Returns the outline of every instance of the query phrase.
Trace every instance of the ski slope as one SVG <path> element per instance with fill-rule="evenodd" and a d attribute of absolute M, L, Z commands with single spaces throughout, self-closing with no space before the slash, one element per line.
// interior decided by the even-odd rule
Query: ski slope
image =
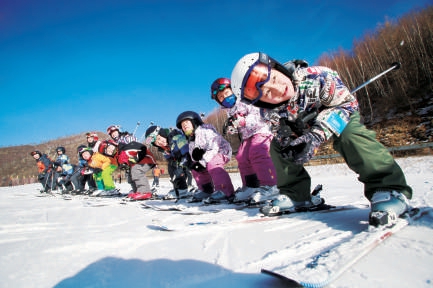
<path fill-rule="evenodd" d="M 176 211 L 158 211 L 142 208 L 141 202 L 123 202 L 119 199 L 97 199 L 74 195 L 71 200 L 64 200 L 61 196 L 51 197 L 39 197 L 39 184 L 0 188 L 0 287 L 225 287 L 284 287 L 284 283 L 267 275 L 260 273 L 260 269 L 284 266 L 307 270 L 308 264 L 314 264 L 313 256 L 349 239 L 367 228 L 368 202 L 363 196 L 363 187 L 357 180 L 357 176 L 343 164 L 306 167 L 312 177 L 313 187 L 317 184 L 323 184 L 324 189 L 322 195 L 330 205 L 353 205 L 359 208 L 329 213 L 300 213 L 266 221 L 252 219 L 262 219 L 257 209 L 230 209 L 225 205 L 216 205 L 204 207 L 191 207 L 188 211 L 203 212 L 207 209 L 222 209 L 196 215 L 186 215 Z M 433 287 L 433 211 L 393 236 L 355 264 L 330 286 L 334 287 Z M 421 207 L 433 207 L 433 156 L 396 159 L 406 173 L 407 181 L 415 189 L 411 205 Z M 161 193 L 167 192 L 171 186 L 166 178 L 161 178 Z M 236 188 L 241 185 L 239 174 L 230 174 Z M 161 224 L 174 228 L 174 231 L 160 231 L 157 226 Z M 156 205 L 172 205 L 172 201 L 150 201 Z M 129 191 L 129 185 L 121 183 L 119 187 L 124 194 Z"/>

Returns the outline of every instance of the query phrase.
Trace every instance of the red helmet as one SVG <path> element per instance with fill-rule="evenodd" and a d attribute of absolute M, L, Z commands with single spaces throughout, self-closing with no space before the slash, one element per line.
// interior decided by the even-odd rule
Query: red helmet
<path fill-rule="evenodd" d="M 112 157 L 117 153 L 117 143 L 112 140 L 106 140 L 102 142 L 101 142 L 98 148 L 98 152 L 104 155 Z M 107 149 L 110 146 L 114 146 L 114 148 L 110 154 Z"/>
<path fill-rule="evenodd" d="M 93 137 L 94 141 L 98 141 L 99 137 L 95 132 L 88 132 L 85 134 L 86 138 Z"/>
<path fill-rule="evenodd" d="M 215 100 L 219 102 L 217 98 L 217 95 L 219 91 L 222 91 L 227 88 L 231 88 L 231 82 L 229 78 L 218 78 L 212 83 L 211 88 L 211 99 Z"/>
<path fill-rule="evenodd" d="M 38 154 L 41 158 L 42 154 L 40 151 L 36 150 L 29 153 L 31 154 L 29 155 L 33 156 L 37 154 Z"/>
<path fill-rule="evenodd" d="M 120 126 L 118 125 L 110 125 L 107 129 L 107 134 L 110 135 L 111 135 L 112 132 L 116 131 L 120 132 Z"/>

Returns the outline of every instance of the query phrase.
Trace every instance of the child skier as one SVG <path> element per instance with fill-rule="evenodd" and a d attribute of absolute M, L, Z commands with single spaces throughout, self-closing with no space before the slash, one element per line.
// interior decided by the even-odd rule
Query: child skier
<path fill-rule="evenodd" d="M 97 188 L 94 177 L 93 176 L 93 170 L 89 169 L 88 162 L 81 157 L 81 153 L 80 152 L 88 146 L 84 145 L 79 145 L 77 148 L 77 153 L 78 159 L 77 168 L 79 169 L 78 176 L 78 186 L 75 186 L 75 189 L 70 193 L 73 194 L 92 194 Z M 87 185 L 88 190 L 86 192 L 85 186 L 86 188 L 86 183 Z"/>
<path fill-rule="evenodd" d="M 68 164 L 69 162 L 69 157 L 65 154 L 66 152 L 65 148 L 61 146 L 60 146 L 56 148 L 57 156 L 55 162 L 60 162 L 62 164 Z"/>
<path fill-rule="evenodd" d="M 121 131 L 120 126 L 121 125 L 110 125 L 107 129 L 107 133 L 117 144 L 122 143 L 127 144 L 132 142 L 136 142 L 137 140 L 135 136 L 126 131 Z"/>
<path fill-rule="evenodd" d="M 280 194 L 277 185 L 276 171 L 269 154 L 269 149 L 272 138 L 272 134 L 266 122 L 264 122 L 260 115 L 260 109 L 254 106 L 243 103 L 232 93 L 230 79 L 226 78 L 218 78 L 211 84 L 211 99 L 215 100 L 226 112 L 228 116 L 225 127 L 229 134 L 239 133 L 242 140 L 236 156 L 243 186 L 241 190 L 235 193 L 234 202 L 240 202 L 244 201 L 253 204 L 261 203 L 267 200 L 275 198 Z"/>
<path fill-rule="evenodd" d="M 52 166 L 52 162 L 48 157 L 46 154 L 42 154 L 40 151 L 36 150 L 30 153 L 30 154 L 36 161 L 38 169 L 38 179 L 41 184 L 42 184 L 43 188 L 40 192 L 44 192 L 49 193 L 52 188 L 55 184 L 53 183 Z"/>
<path fill-rule="evenodd" d="M 141 143 L 133 141 L 127 144 L 120 143 L 118 147 L 119 151 L 118 160 L 119 165 L 123 166 L 127 166 L 127 168 L 130 172 L 131 181 L 133 182 L 133 186 L 136 190 L 131 191 L 127 197 L 133 200 L 145 200 L 151 198 L 152 194 L 148 178 L 145 174 L 157 164 L 153 155 L 145 145 Z"/>
<path fill-rule="evenodd" d="M 168 171 L 171 181 L 173 184 L 173 190 L 169 191 L 165 196 L 164 199 L 168 200 L 170 199 L 185 198 L 192 195 L 188 190 L 187 179 L 187 171 L 189 170 L 188 166 L 190 162 L 188 141 L 183 133 L 179 130 L 175 129 L 171 130 L 167 128 L 162 128 L 158 126 L 151 126 L 146 130 L 145 137 L 145 141 L 146 145 L 152 145 L 158 148 L 159 152 L 163 153 L 164 158 L 168 161 Z"/>
<path fill-rule="evenodd" d="M 196 182 L 199 187 L 200 191 L 195 192 L 193 196 L 193 201 L 200 201 L 204 200 L 208 203 L 226 201 L 232 202 L 234 195 L 234 189 L 230 177 L 223 167 L 228 161 L 229 163 L 232 153 L 232 149 L 228 141 L 221 136 L 211 124 L 205 124 L 197 113 L 192 111 L 186 111 L 178 115 L 176 122 L 177 128 L 182 130 L 189 142 L 189 152 L 192 160 L 191 169 Z"/>
<path fill-rule="evenodd" d="M 121 193 L 115 188 L 114 182 L 112 178 L 112 174 L 118 166 L 112 164 L 111 160 L 107 157 L 97 152 L 93 152 L 92 148 L 85 148 L 80 151 L 81 157 L 88 162 L 88 166 L 93 169 L 93 174 L 98 190 L 93 192 L 92 196 L 117 196 Z"/>
<path fill-rule="evenodd" d="M 116 144 L 128 144 L 132 142 L 137 142 L 137 140 L 135 136 L 126 131 L 121 131 L 120 125 L 110 125 L 107 129 L 107 133 Z M 135 187 L 135 181 L 133 180 L 129 169 L 125 169 L 125 175 L 129 184 L 131 185 L 132 192 L 137 192 L 137 187 Z"/>
<path fill-rule="evenodd" d="M 88 132 L 85 134 L 88 147 L 92 148 L 93 152 L 98 152 L 98 148 L 100 143 L 98 135 L 94 132 Z"/>
<path fill-rule="evenodd" d="M 67 163 L 63 163 L 63 164 L 59 161 L 55 161 L 53 166 L 55 170 L 58 175 L 57 180 L 57 185 L 60 189 L 62 194 L 69 193 L 80 187 L 79 180 L 80 172 L 80 168 L 74 165 Z"/>
<path fill-rule="evenodd" d="M 407 184 L 402 170 L 384 146 L 376 140 L 374 132 L 366 129 L 360 122 L 357 100 L 343 83 L 337 72 L 325 67 L 309 67 L 300 61 L 290 62 L 283 65 L 263 53 L 252 53 L 244 56 L 237 62 L 231 74 L 232 88 L 235 94 L 247 103 L 263 108 L 262 112 L 265 119 L 272 125 L 275 132 L 274 139 L 271 145 L 271 156 L 277 171 L 278 186 L 282 195 L 260 210 L 265 214 L 270 215 L 283 211 L 299 208 L 310 208 L 321 204 L 322 200 L 310 195 L 311 178 L 302 165 L 311 159 L 321 144 L 333 137 L 333 148 L 340 153 L 349 167 L 359 175 L 358 179 L 364 184 L 364 195 L 371 203 L 370 224 L 379 225 L 391 222 L 409 209 L 408 201 L 412 196 L 412 189 Z"/>

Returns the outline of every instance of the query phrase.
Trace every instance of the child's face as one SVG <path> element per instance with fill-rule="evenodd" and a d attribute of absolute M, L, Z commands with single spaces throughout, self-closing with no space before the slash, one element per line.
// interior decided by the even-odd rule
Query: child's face
<path fill-rule="evenodd" d="M 231 88 L 228 87 L 223 90 L 224 91 L 219 91 L 216 96 L 218 101 L 221 103 L 222 101 L 223 103 L 223 100 L 229 96 L 231 96 L 233 93 Z"/>
<path fill-rule="evenodd" d="M 82 158 L 85 160 L 89 160 L 91 157 L 91 156 L 90 152 L 86 151 L 85 150 L 82 154 Z"/>
<path fill-rule="evenodd" d="M 36 154 L 33 155 L 33 157 L 36 161 L 37 160 L 40 158 L 40 155 L 36 153 Z"/>
<path fill-rule="evenodd" d="M 191 120 L 188 119 L 181 122 L 182 131 L 186 134 L 184 135 L 190 136 L 192 133 L 194 129 L 194 127 L 191 121 Z"/>
<path fill-rule="evenodd" d="M 112 145 L 107 145 L 106 152 L 109 155 L 113 156 L 116 152 L 116 146 Z"/>
<path fill-rule="evenodd" d="M 115 139 L 119 136 L 119 132 L 116 130 L 114 131 L 109 135 L 113 138 L 114 139 Z"/>
<path fill-rule="evenodd" d="M 279 71 L 273 68 L 269 70 L 268 66 L 261 64 L 257 64 L 251 72 L 246 82 L 243 92 L 245 98 L 251 101 L 257 100 L 259 98 L 260 101 L 271 104 L 277 104 L 290 99 L 295 95 L 293 84 L 289 78 Z"/>
<path fill-rule="evenodd" d="M 92 143 L 94 140 L 93 136 L 87 136 L 87 141 L 88 143 Z"/>
<path fill-rule="evenodd" d="M 267 103 L 274 104 L 278 104 L 282 102 L 286 101 L 294 97 L 295 93 L 294 88 L 292 82 L 289 78 L 279 71 L 274 69 L 271 69 L 270 79 L 261 87 L 263 94 L 259 101 Z"/>
<path fill-rule="evenodd" d="M 156 136 L 155 144 L 156 146 L 160 147 L 164 148 L 162 147 L 167 147 L 168 145 L 167 139 L 159 135 Z"/>

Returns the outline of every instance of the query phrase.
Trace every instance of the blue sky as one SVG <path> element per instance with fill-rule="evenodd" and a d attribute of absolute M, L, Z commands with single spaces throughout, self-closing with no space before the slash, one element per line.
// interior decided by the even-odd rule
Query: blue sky
<path fill-rule="evenodd" d="M 388 19 L 396 19 L 415 8 L 431 4 L 431 0 L 347 1 L 300 1 L 280 0 L 248 1 L 226 0 L 217 1 L 195 0 L 170 1 L 162 0 L 76 0 L 72 1 L 50 0 L 6 0 L 0 2 L 0 94 L 2 106 L 0 110 L 0 147 L 40 143 L 61 137 L 92 131 L 105 131 L 110 124 L 118 124 L 132 133 L 137 122 L 141 123 L 136 134 L 140 139 L 151 121 L 166 127 L 174 126 L 177 115 L 186 110 L 209 113 L 219 106 L 210 99 L 210 85 L 217 77 L 230 77 L 232 69 L 239 58 L 248 53 L 262 51 L 282 62 L 295 58 L 303 58 L 313 65 L 323 53 L 341 49 L 350 50 L 354 40 L 358 40 Z"/>

